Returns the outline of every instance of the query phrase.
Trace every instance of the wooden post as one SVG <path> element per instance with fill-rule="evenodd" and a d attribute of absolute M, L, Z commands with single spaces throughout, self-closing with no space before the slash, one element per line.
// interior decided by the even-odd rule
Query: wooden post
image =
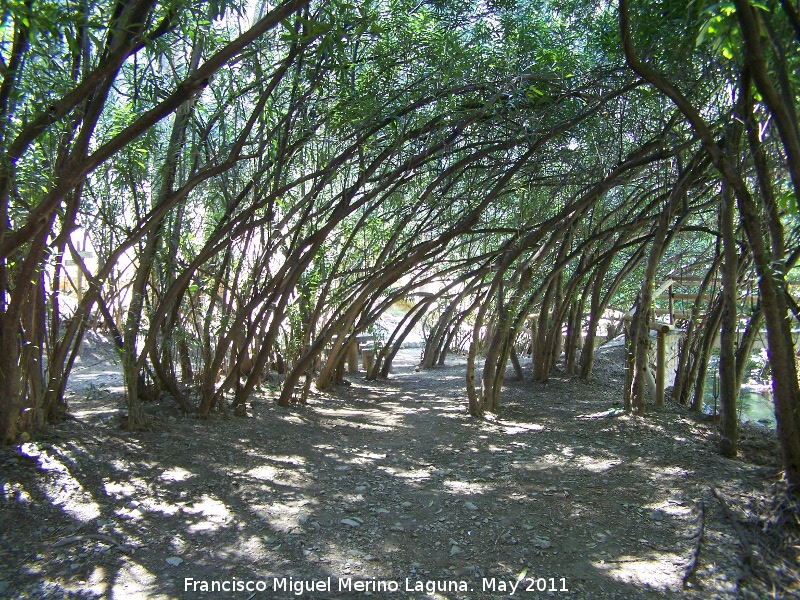
<path fill-rule="evenodd" d="M 354 340 L 348 345 L 347 355 L 348 373 L 358 373 L 359 369 L 358 362 L 358 343 Z"/>
<path fill-rule="evenodd" d="M 670 324 L 675 324 L 674 315 L 674 290 L 671 284 L 668 290 L 669 294 L 668 296 L 669 306 L 669 320 Z"/>
<path fill-rule="evenodd" d="M 656 384 L 656 388 L 655 405 L 660 407 L 664 405 L 665 380 L 666 370 L 666 339 L 667 333 L 662 330 L 657 332 L 657 361 Z"/>
<path fill-rule="evenodd" d="M 653 321 L 648 324 L 649 329 L 657 332 L 656 365 L 655 392 L 653 399 L 655 406 L 663 406 L 666 374 L 666 337 L 670 331 L 675 329 L 673 325 L 657 321 Z M 631 322 L 631 317 L 625 314 L 622 321 Z M 647 384 L 651 383 L 652 374 L 651 374 Z M 653 391 L 651 387 L 651 396 L 653 396 Z M 626 336 L 626 343 L 628 341 Z"/>
<path fill-rule="evenodd" d="M 77 275 L 77 284 L 76 295 L 78 303 L 82 302 L 83 292 L 83 271 L 78 266 Z"/>
<path fill-rule="evenodd" d="M 362 348 L 362 366 L 367 373 L 371 371 L 374 364 L 374 348 L 366 346 Z"/>

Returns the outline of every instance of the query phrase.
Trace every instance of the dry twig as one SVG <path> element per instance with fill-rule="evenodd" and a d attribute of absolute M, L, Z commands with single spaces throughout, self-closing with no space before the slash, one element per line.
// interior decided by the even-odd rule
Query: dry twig
<path fill-rule="evenodd" d="M 121 548 L 123 545 L 110 536 L 101 534 L 84 534 L 82 535 L 70 536 L 62 539 L 52 544 L 52 548 L 57 548 L 70 545 L 78 542 L 92 539 L 101 541 Z"/>

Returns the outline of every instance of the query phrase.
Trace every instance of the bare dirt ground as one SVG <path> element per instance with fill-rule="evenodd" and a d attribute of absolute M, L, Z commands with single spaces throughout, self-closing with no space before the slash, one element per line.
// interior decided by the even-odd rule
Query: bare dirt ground
<path fill-rule="evenodd" d="M 314 396 L 307 407 L 284 410 L 272 404 L 273 390 L 254 395 L 247 418 L 216 417 L 207 422 L 181 415 L 170 401 L 150 404 L 151 430 L 132 434 L 119 429 L 122 408 L 121 379 L 102 338 L 91 338 L 72 379 L 70 405 L 77 420 L 60 423 L 29 443 L 0 451 L 0 598 L 437 598 L 441 599 L 550 598 L 799 598 L 797 515 L 783 499 L 775 435 L 749 426 L 743 432 L 741 460 L 726 460 L 715 453 L 713 423 L 674 404 L 640 419 L 620 414 L 621 376 L 619 351 L 599 352 L 595 380 L 588 383 L 556 376 L 546 385 L 507 381 L 500 414 L 481 421 L 465 415 L 463 360 L 456 357 L 444 367 L 421 373 L 413 369 L 419 350 L 403 350 L 391 379 L 374 383 L 352 376 L 352 385 Z M 240 592 L 202 591 L 215 583 Z"/>

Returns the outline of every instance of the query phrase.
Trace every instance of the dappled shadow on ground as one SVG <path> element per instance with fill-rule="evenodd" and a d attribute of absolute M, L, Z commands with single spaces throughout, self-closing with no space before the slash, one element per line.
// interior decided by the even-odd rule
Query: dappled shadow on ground
<path fill-rule="evenodd" d="M 338 598 L 371 596 L 395 598 L 509 598 L 565 597 L 586 598 L 732 598 L 741 595 L 735 535 L 708 498 L 711 483 L 732 499 L 764 492 L 778 465 L 724 460 L 714 453 L 707 426 L 673 406 L 643 419 L 618 416 L 619 388 L 614 381 L 585 383 L 556 377 L 549 384 L 507 383 L 500 414 L 481 421 L 467 417 L 463 391 L 463 361 L 419 374 L 403 363 L 389 381 L 367 382 L 354 376 L 352 385 L 315 395 L 309 407 L 285 410 L 273 406 L 267 393 L 255 398 L 248 418 L 198 421 L 153 408 L 152 430 L 128 435 L 106 421 L 62 423 L 41 439 L 2 454 L 0 597 L 39 597 L 192 598 L 221 596 L 203 592 L 203 582 L 254 587 L 224 597 L 257 598 Z M 696 577 L 687 589 L 682 583 L 696 544 L 700 498 L 705 498 L 705 536 Z"/>

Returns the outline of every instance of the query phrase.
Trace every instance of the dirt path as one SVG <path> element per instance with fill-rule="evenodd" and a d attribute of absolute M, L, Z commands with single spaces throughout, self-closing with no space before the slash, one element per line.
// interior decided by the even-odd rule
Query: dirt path
<path fill-rule="evenodd" d="M 779 472 L 774 437 L 756 430 L 745 430 L 743 460 L 726 460 L 715 454 L 710 426 L 674 405 L 640 420 L 619 414 L 620 372 L 615 354 L 598 356 L 598 380 L 589 384 L 556 377 L 547 385 L 507 382 L 500 417 L 479 421 L 466 416 L 463 394 L 463 360 L 423 374 L 412 369 L 419 351 L 405 351 L 391 380 L 371 383 L 359 378 L 329 395 L 314 397 L 309 407 L 283 411 L 271 404 L 269 390 L 256 397 L 247 419 L 215 417 L 210 423 L 180 416 L 169 404 L 148 406 L 154 423 L 150 431 L 130 435 L 116 428 L 121 404 L 113 379 L 79 388 L 71 405 L 82 422 L 63 422 L 36 441 L 0 453 L 0 531 L 0 598 L 48 598 L 342 598 L 370 596 L 380 598 L 712 598 L 765 597 L 769 580 L 785 587 L 797 566 L 787 551 L 755 544 L 752 566 L 745 566 L 738 535 L 710 490 L 712 485 L 735 511 L 745 507 L 753 524 L 744 526 L 752 541 Z M 696 574 L 684 588 L 701 524 L 704 528 Z M 221 585 L 251 587 L 253 591 L 202 593 L 215 580 Z"/>

